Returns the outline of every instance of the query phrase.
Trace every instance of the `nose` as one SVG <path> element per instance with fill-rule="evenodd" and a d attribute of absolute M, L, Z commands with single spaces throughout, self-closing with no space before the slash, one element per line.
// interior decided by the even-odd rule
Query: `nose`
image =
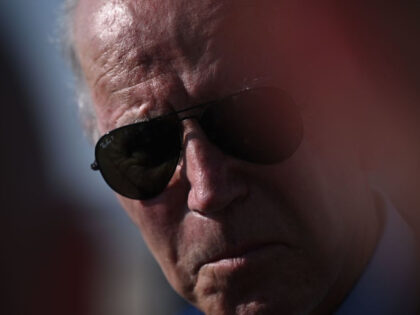
<path fill-rule="evenodd" d="M 247 188 L 245 182 L 240 179 L 240 167 L 234 165 L 235 161 L 222 153 L 218 148 L 208 141 L 207 137 L 195 121 L 188 121 L 185 130 L 184 164 L 186 177 L 189 183 L 190 187 L 188 195 L 188 206 L 190 210 L 200 213 L 204 215 L 214 214 L 228 209 L 233 202 L 242 198 L 247 195 Z"/>

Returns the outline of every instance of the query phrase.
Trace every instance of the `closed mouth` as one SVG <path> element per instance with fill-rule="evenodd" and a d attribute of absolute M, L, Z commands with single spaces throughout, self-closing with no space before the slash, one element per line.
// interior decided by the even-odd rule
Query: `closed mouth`
<path fill-rule="evenodd" d="M 238 263 L 243 263 L 249 258 L 263 252 L 273 249 L 281 247 L 286 247 L 286 245 L 282 243 L 278 242 L 271 242 L 267 243 L 262 243 L 254 245 L 238 247 L 239 248 L 234 248 L 224 251 L 213 256 L 208 259 L 198 266 L 198 271 L 205 266 L 214 265 L 225 262 L 226 263 L 230 261 Z"/>

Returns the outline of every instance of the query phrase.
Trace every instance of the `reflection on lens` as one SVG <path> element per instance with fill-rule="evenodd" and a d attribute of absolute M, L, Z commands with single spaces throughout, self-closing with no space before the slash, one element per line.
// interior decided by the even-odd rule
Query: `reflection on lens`
<path fill-rule="evenodd" d="M 131 125 L 112 131 L 109 135 L 103 137 L 98 144 L 96 154 L 98 163 L 104 178 L 110 187 L 120 194 L 130 198 L 142 200 L 152 198 L 163 191 L 172 177 L 178 162 L 181 144 L 180 135 L 180 129 L 178 120 L 171 116 L 169 116 L 164 119 L 159 119 L 148 122 L 144 122 Z"/>

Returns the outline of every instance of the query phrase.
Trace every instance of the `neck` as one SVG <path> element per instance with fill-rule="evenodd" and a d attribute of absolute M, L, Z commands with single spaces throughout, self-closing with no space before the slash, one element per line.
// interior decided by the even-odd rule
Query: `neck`
<path fill-rule="evenodd" d="M 349 239 L 347 246 L 348 250 L 342 260 L 342 267 L 335 281 L 331 287 L 323 301 L 310 314 L 315 315 L 331 314 L 338 308 L 357 282 L 362 274 L 371 258 L 379 240 L 382 234 L 384 219 L 383 213 L 376 202 L 374 197 L 369 187 L 366 187 L 366 198 L 355 212 L 355 217 L 352 218 L 357 228 Z M 356 215 L 362 213 L 369 215 Z"/>

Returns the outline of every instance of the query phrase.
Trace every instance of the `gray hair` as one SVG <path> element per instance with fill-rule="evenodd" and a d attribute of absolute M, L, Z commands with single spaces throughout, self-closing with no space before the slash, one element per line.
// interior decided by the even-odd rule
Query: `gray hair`
<path fill-rule="evenodd" d="M 79 113 L 85 132 L 92 143 L 98 140 L 99 136 L 99 132 L 97 128 L 97 121 L 90 92 L 87 86 L 78 55 L 76 51 L 74 35 L 74 16 L 76 8 L 80 0 L 65 0 L 60 17 L 59 25 L 60 29 L 60 43 L 65 55 L 70 62 L 75 78 L 75 82 L 74 86 L 77 104 L 79 109 Z"/>

